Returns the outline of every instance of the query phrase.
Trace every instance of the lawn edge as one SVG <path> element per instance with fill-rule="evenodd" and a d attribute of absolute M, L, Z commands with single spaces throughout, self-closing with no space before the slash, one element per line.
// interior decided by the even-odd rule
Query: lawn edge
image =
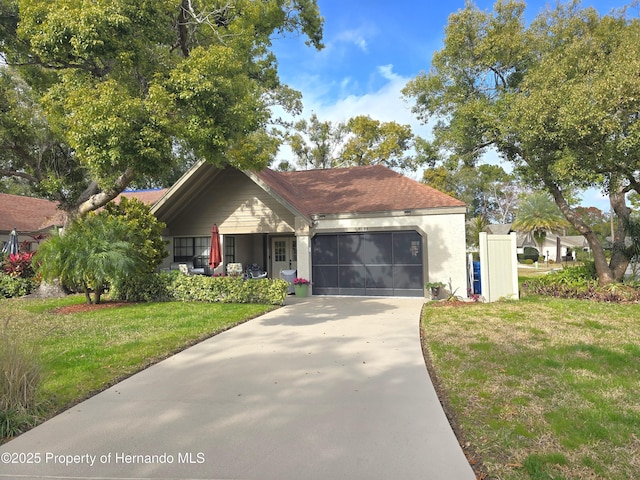
<path fill-rule="evenodd" d="M 467 460 L 475 475 L 477 480 L 490 480 L 489 473 L 481 457 L 474 446 L 468 440 L 467 442 L 465 433 L 461 426 L 453 409 L 450 404 L 449 395 L 439 378 L 427 343 L 425 327 L 424 321 L 425 309 L 430 308 L 428 304 L 424 303 L 420 315 L 419 331 L 421 347 L 427 371 L 438 398 L 441 406 L 463 452 Z"/>

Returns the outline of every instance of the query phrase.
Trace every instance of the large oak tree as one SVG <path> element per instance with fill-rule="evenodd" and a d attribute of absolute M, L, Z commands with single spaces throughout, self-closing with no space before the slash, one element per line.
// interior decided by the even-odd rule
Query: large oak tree
<path fill-rule="evenodd" d="M 444 155 L 472 166 L 488 148 L 495 148 L 506 160 L 511 161 L 532 186 L 547 189 L 567 219 L 587 240 L 593 253 L 600 282 L 604 284 L 621 280 L 631 257 L 638 252 L 639 235 L 626 199 L 627 193 L 640 191 L 640 21 L 636 18 L 627 18 L 625 10 L 602 16 L 592 8 L 583 9 L 578 1 L 574 1 L 543 12 L 528 26 L 524 20 L 525 2 L 500 0 L 495 4 L 493 12 L 480 11 L 472 2 L 449 18 L 443 48 L 434 55 L 431 70 L 418 76 L 406 86 L 404 93 L 415 101 L 414 111 L 425 121 L 434 117 L 440 120 L 434 131 L 434 147 Z M 610 261 L 606 258 L 604 248 L 592 225 L 576 212 L 575 193 L 594 187 L 608 194 L 618 225 Z"/>
<path fill-rule="evenodd" d="M 308 36 L 308 44 L 321 49 L 323 19 L 314 0 L 0 0 L 0 175 L 28 183 L 40 194 L 58 201 L 72 218 L 101 207 L 130 185 L 164 177 L 174 169 L 177 157 L 203 158 L 214 163 L 257 169 L 264 167 L 277 151 L 278 141 L 267 133 L 272 114 L 270 107 L 277 104 L 294 111 L 300 110 L 300 95 L 279 82 L 276 59 L 270 49 L 273 37 L 291 32 Z"/>

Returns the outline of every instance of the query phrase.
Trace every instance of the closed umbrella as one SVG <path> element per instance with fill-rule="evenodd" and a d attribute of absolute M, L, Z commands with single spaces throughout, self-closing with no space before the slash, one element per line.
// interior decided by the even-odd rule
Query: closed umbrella
<path fill-rule="evenodd" d="M 212 228 L 211 237 L 211 244 L 210 251 L 209 266 L 213 269 L 219 266 L 222 262 L 222 258 L 220 240 L 218 229 L 217 225 L 215 223 Z"/>
<path fill-rule="evenodd" d="M 2 250 L 3 253 L 13 254 L 17 254 L 19 249 L 18 236 L 15 227 L 10 233 L 8 242 L 4 246 Z"/>

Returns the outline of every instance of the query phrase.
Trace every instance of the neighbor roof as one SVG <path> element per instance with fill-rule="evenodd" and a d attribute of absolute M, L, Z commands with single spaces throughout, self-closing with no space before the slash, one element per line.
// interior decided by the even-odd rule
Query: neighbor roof
<path fill-rule="evenodd" d="M 45 231 L 55 226 L 63 225 L 65 216 L 64 212 L 57 208 L 57 204 L 49 200 L 8 194 L 0 193 L 0 231 L 9 231 L 16 227 L 18 233 L 27 232 L 31 233 Z"/>
<path fill-rule="evenodd" d="M 121 197 L 127 197 L 128 199 L 135 198 L 149 206 L 154 205 L 169 189 L 151 189 L 149 190 L 145 190 L 125 191 L 118 195 L 113 201 L 119 202 Z"/>
<path fill-rule="evenodd" d="M 488 225 L 486 228 L 487 233 L 497 235 L 508 235 L 512 230 L 512 222 L 507 224 L 496 224 Z"/>
<path fill-rule="evenodd" d="M 57 203 L 49 200 L 23 196 L 0 193 L 0 231 L 11 231 L 14 227 L 19 232 L 33 233 L 46 231 L 56 226 L 63 226 L 66 216 L 65 212 L 59 209 Z M 166 193 L 167 189 L 127 191 L 115 198 L 117 202 L 122 195 L 128 198 L 135 198 L 148 205 L 153 205 Z"/>
<path fill-rule="evenodd" d="M 375 212 L 456 207 L 464 207 L 465 203 L 426 185 L 412 180 L 381 165 L 356 167 L 288 172 L 277 172 L 266 168 L 257 176 L 272 188 L 275 192 L 305 215 L 370 213 Z"/>

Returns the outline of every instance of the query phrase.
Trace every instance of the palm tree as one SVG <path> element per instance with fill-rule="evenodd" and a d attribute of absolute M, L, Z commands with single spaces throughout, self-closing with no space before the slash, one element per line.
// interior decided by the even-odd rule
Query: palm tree
<path fill-rule="evenodd" d="M 466 229 L 467 245 L 471 247 L 477 247 L 479 244 L 479 235 L 481 232 L 485 232 L 490 223 L 485 216 L 481 215 L 468 221 Z"/>
<path fill-rule="evenodd" d="M 547 233 L 556 232 L 569 225 L 568 221 L 564 217 L 555 203 L 547 193 L 543 192 L 535 192 L 522 198 L 517 208 L 515 221 L 512 226 L 513 229 L 527 233 L 532 233 L 535 240 L 539 247 L 539 252 L 542 253 L 543 246 Z"/>
<path fill-rule="evenodd" d="M 99 305 L 105 286 L 138 271 L 144 264 L 131 242 L 125 240 L 129 236 L 127 224 L 119 218 L 90 215 L 69 226 L 63 235 L 55 234 L 37 250 L 36 261 L 39 266 L 38 270 L 44 279 L 58 278 L 62 284 L 72 288 L 84 290 L 87 302 L 91 304 L 90 290 L 94 291 L 94 303 Z"/>

